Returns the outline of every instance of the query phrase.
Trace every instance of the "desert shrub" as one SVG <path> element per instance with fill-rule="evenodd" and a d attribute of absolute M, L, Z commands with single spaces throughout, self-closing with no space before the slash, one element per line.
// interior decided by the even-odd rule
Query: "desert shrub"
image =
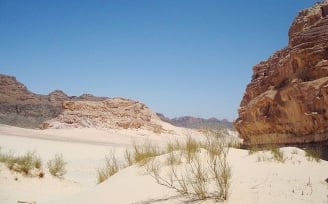
<path fill-rule="evenodd" d="M 206 199 L 208 196 L 208 176 L 207 171 L 203 166 L 199 158 L 200 157 L 194 157 L 196 158 L 191 161 L 188 171 L 191 173 L 187 175 L 188 181 L 188 183 L 190 183 L 192 190 L 197 197 L 198 198 L 202 200 Z"/>
<path fill-rule="evenodd" d="M 206 141 L 207 142 L 203 143 L 202 147 L 207 150 L 208 153 L 211 159 L 212 159 L 218 155 L 222 155 L 221 154 L 224 149 L 225 144 L 223 139 L 221 138 L 209 136 L 207 136 Z"/>
<path fill-rule="evenodd" d="M 105 166 L 97 170 L 97 177 L 98 183 L 100 183 L 106 180 L 111 176 L 118 172 L 119 171 L 119 167 L 115 154 L 114 150 L 109 153 L 110 154 L 105 156 Z"/>
<path fill-rule="evenodd" d="M 198 151 L 200 147 L 200 145 L 196 140 L 191 138 L 192 137 L 188 137 L 185 142 L 185 144 L 183 150 L 185 157 L 188 163 L 190 163 L 194 157 L 195 155 Z"/>
<path fill-rule="evenodd" d="M 134 164 L 133 156 L 132 155 L 130 151 L 126 149 L 124 153 L 124 158 L 126 162 L 127 166 L 130 166 Z"/>
<path fill-rule="evenodd" d="M 41 166 L 41 161 L 39 157 L 33 152 L 27 152 L 26 154 L 20 157 L 17 157 L 15 163 L 16 163 L 21 166 L 21 170 L 24 174 L 28 175 L 30 171 L 34 168 L 35 168 L 39 169 Z"/>
<path fill-rule="evenodd" d="M 313 161 L 320 162 L 320 159 L 322 155 L 322 151 L 321 148 L 317 147 L 315 148 L 306 148 L 305 151 L 305 155 L 309 161 Z"/>
<path fill-rule="evenodd" d="M 174 151 L 176 152 L 170 151 L 172 152 L 169 152 L 167 157 L 166 158 L 166 164 L 169 165 L 176 165 L 181 164 L 182 160 L 181 162 L 181 156 L 180 152 Z"/>
<path fill-rule="evenodd" d="M 231 168 L 227 159 L 229 148 L 225 147 L 222 142 L 218 144 L 205 144 L 206 149 L 212 150 L 210 154 L 209 150 L 207 160 L 205 156 L 201 158 L 198 156 L 202 153 L 197 153 L 199 149 L 199 144 L 191 140 L 187 141 L 183 150 L 184 154 L 182 154 L 184 157 L 189 157 L 189 160 L 186 158 L 184 166 L 178 165 L 171 165 L 165 169 L 165 177 L 160 173 L 161 169 L 160 163 L 156 158 L 150 162 L 151 167 L 147 167 L 147 171 L 159 184 L 175 190 L 182 195 L 191 197 L 197 200 L 214 199 L 220 201 L 226 200 L 228 199 L 231 180 Z M 188 148 L 189 147 L 190 156 L 186 153 Z M 204 158 L 207 162 L 204 166 Z M 214 192 L 210 186 L 214 186 Z"/>
<path fill-rule="evenodd" d="M 271 148 L 270 150 L 273 156 L 273 159 L 279 162 L 283 162 L 285 161 L 284 154 L 279 148 Z"/>
<path fill-rule="evenodd" d="M 181 150 L 182 148 L 182 146 L 178 140 L 177 139 L 173 142 L 170 142 L 166 144 L 166 153 L 169 153 L 174 151 Z"/>
<path fill-rule="evenodd" d="M 216 186 L 216 193 L 214 193 L 214 196 L 216 200 L 226 200 L 228 199 L 231 182 L 231 168 L 228 162 L 227 157 L 229 150 L 229 148 L 224 148 L 226 147 L 221 146 L 222 149 L 219 154 L 214 155 L 214 157 L 210 160 L 208 165 L 210 170 L 210 172 L 213 178 Z"/>
<path fill-rule="evenodd" d="M 139 164 L 141 165 L 145 165 L 148 161 L 156 156 L 160 155 L 161 153 L 158 148 L 158 147 L 150 143 L 152 142 L 148 141 L 147 141 L 143 143 L 145 144 L 139 145 L 138 145 L 135 143 L 133 143 L 133 158 L 134 162 Z"/>
<path fill-rule="evenodd" d="M 65 167 L 67 163 L 67 162 L 64 161 L 63 156 L 62 154 L 56 154 L 53 159 L 48 161 L 47 164 L 50 174 L 54 176 L 59 177 L 59 178 L 66 174 L 66 170 Z"/>
<path fill-rule="evenodd" d="M 29 151 L 24 154 L 25 155 L 19 156 L 15 156 L 14 153 L 10 152 L 6 153 L 0 152 L 0 162 L 5 163 L 9 170 L 15 171 L 19 173 L 23 173 L 24 175 L 35 176 L 36 176 L 42 173 L 42 162 L 39 156 L 34 152 Z M 32 169 L 33 171 L 34 169 L 38 170 L 32 173 Z"/>
<path fill-rule="evenodd" d="M 251 155 L 261 150 L 255 146 L 250 146 L 252 147 L 249 147 L 248 151 L 248 155 Z"/>
<path fill-rule="evenodd" d="M 239 143 L 241 142 L 232 141 L 228 143 L 228 147 L 231 148 L 240 149 L 241 144 Z"/>

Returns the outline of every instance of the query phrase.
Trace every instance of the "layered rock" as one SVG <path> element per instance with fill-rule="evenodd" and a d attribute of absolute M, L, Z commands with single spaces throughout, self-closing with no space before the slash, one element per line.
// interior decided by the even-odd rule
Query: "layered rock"
<path fill-rule="evenodd" d="M 159 133 L 164 131 L 160 124 L 160 119 L 147 107 L 143 104 L 139 102 L 128 99 L 120 98 L 115 98 L 102 101 L 67 101 L 63 102 L 63 112 L 53 119 L 45 122 L 42 125 L 43 128 L 64 128 L 71 127 L 76 128 L 83 127 L 121 129 L 138 129 L 140 128 L 150 130 L 154 132 Z"/>
<path fill-rule="evenodd" d="M 244 140 L 246 144 L 255 143 L 269 143 L 292 144 L 318 142 L 320 143 L 328 141 L 328 2 L 319 3 L 308 9 L 302 10 L 295 19 L 289 31 L 289 43 L 287 47 L 275 53 L 266 61 L 261 62 L 253 68 L 253 74 L 251 82 L 247 87 L 239 109 L 239 116 L 234 125 Z"/>
<path fill-rule="evenodd" d="M 17 81 L 15 77 L 0 74 L 0 123 L 22 127 L 47 129 L 46 128 L 88 127 L 93 128 L 101 128 L 136 129 L 140 128 L 150 130 L 157 133 L 166 132 L 161 126 L 161 122 L 157 115 L 143 104 L 139 102 L 127 99 L 119 98 L 97 97 L 90 94 L 84 94 L 78 97 L 74 96 L 68 96 L 63 92 L 59 90 L 55 90 L 47 95 L 42 95 L 36 94 L 28 90 L 25 85 Z"/>
<path fill-rule="evenodd" d="M 90 100 L 94 101 L 98 101 L 108 99 L 104 97 L 96 97 L 89 94 L 84 94 L 78 97 L 73 97 L 67 96 L 64 92 L 57 90 L 52 92 L 47 95 L 36 94 L 28 90 L 25 85 L 17 81 L 15 77 L 0 74 L 0 123 L 21 127 L 36 128 L 45 121 L 56 117 L 63 111 L 62 106 L 63 101 Z"/>
<path fill-rule="evenodd" d="M 61 111 L 61 107 L 60 100 L 66 100 L 66 98 L 58 98 L 54 95 L 45 96 L 32 93 L 26 87 L 26 86 L 16 80 L 16 78 L 4 75 L 0 75 L 0 123 L 1 123 L 23 127 L 37 127 L 41 123 L 46 120 L 54 117 L 58 115 Z"/>

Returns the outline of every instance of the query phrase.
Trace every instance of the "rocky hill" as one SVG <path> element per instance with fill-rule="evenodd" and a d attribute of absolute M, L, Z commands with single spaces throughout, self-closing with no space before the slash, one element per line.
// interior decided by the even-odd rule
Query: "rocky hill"
<path fill-rule="evenodd" d="M 65 100 L 69 100 L 69 97 L 60 91 L 55 91 L 47 95 L 41 95 L 35 94 L 29 91 L 26 86 L 21 83 L 17 81 L 15 77 L 8 76 L 0 74 L 0 123 L 1 123 L 23 127 L 28 127 L 32 128 L 36 127 L 44 121 L 48 119 L 52 118 L 58 115 L 61 111 L 61 102 Z"/>
<path fill-rule="evenodd" d="M 271 142 L 283 144 L 318 143 L 328 142 L 328 1 L 324 2 L 315 4 L 313 7 L 300 11 L 291 26 L 289 32 L 289 43 L 287 47 L 274 53 L 269 59 L 254 66 L 252 80 L 248 85 L 245 93 L 240 105 L 239 116 L 234 125 L 246 143 L 271 143 Z"/>
<path fill-rule="evenodd" d="M 66 128 L 71 127 L 75 128 L 80 127 L 103 128 L 134 129 L 143 128 L 157 133 L 166 132 L 162 127 L 160 119 L 148 108 L 142 103 L 128 99 L 120 98 L 97 97 L 90 94 L 84 94 L 78 97 L 74 96 L 68 96 L 63 92 L 59 90 L 55 90 L 47 95 L 36 94 L 28 90 L 25 85 L 17 81 L 15 77 L 0 74 L 0 123 L 15 126 L 31 128 L 39 128 L 43 129 L 50 128 Z"/>
<path fill-rule="evenodd" d="M 232 125 L 233 127 L 232 123 L 225 119 L 221 120 L 218 119 L 213 117 L 208 119 L 194 117 L 190 116 L 186 116 L 173 118 L 172 119 L 168 118 L 162 114 L 161 113 L 157 113 L 157 114 L 161 120 L 169 123 L 175 126 L 180 127 L 190 128 L 194 129 L 209 128 L 211 129 L 220 127 L 231 128 L 229 129 L 233 128 Z"/>
<path fill-rule="evenodd" d="M 100 128 L 123 129 L 137 129 L 141 128 L 150 130 L 156 133 L 162 133 L 164 130 L 160 124 L 160 119 L 148 108 L 143 104 L 139 102 L 128 99 L 120 98 L 113 98 L 99 101 L 64 101 L 62 106 L 63 110 L 57 117 L 44 122 L 41 126 L 41 128 L 64 128 L 71 127 L 75 128 L 84 127 Z"/>

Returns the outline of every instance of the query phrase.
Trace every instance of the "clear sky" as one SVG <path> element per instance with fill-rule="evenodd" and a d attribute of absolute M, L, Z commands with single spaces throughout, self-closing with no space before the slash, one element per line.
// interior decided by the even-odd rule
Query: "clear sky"
<path fill-rule="evenodd" d="M 0 0 L 0 73 L 14 75 L 32 91 L 37 93 L 46 94 L 56 89 L 62 90 L 69 95 L 80 95 L 84 93 L 91 93 L 98 96 L 123 97 L 139 100 L 155 111 L 163 113 L 170 117 L 189 115 L 206 118 L 210 117 L 225 118 L 232 120 L 237 117 L 237 110 L 247 84 L 251 81 L 252 67 L 259 62 L 268 58 L 271 54 L 287 45 L 288 41 L 288 29 L 299 10 L 310 6 L 318 1 L 310 0 L 160 0 L 85 0 Z"/>

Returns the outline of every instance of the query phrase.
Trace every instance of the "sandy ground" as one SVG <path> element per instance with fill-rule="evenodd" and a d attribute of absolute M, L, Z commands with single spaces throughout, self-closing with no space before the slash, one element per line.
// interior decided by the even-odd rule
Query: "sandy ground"
<path fill-rule="evenodd" d="M 153 178 L 145 173 L 144 167 L 132 166 L 122 170 L 101 184 L 96 185 L 96 169 L 104 164 L 104 155 L 114 148 L 118 159 L 122 160 L 124 150 L 131 147 L 132 141 L 141 142 L 147 139 L 155 143 L 164 145 L 167 141 L 177 139 L 184 139 L 186 135 L 197 137 L 198 133 L 180 129 L 180 135 L 155 135 L 148 132 L 140 131 L 97 130 L 91 129 L 51 130 L 44 131 L 23 129 L 0 125 L 0 141 L 1 151 L 7 151 L 11 150 L 17 154 L 22 154 L 30 150 L 35 150 L 41 157 L 44 162 L 51 158 L 57 153 L 62 153 L 67 163 L 67 173 L 64 179 L 55 178 L 47 174 L 43 179 L 26 177 L 10 172 L 4 165 L 0 164 L 0 203 L 7 204 L 19 201 L 37 201 L 37 203 L 76 203 L 81 204 L 102 203 L 181 203 L 189 200 L 180 196 L 173 190 L 157 184 Z M 307 160 L 304 151 L 296 148 L 282 148 L 286 159 L 284 163 L 280 163 L 271 159 L 272 155 L 268 152 L 260 152 L 250 155 L 244 150 L 230 148 L 228 159 L 232 169 L 232 182 L 229 200 L 223 203 L 317 203 L 328 204 L 328 185 L 325 180 L 328 176 L 328 162 L 324 161 L 316 162 Z M 214 203 L 213 199 L 194 203 Z M 205 159 L 207 155 L 200 155 Z M 260 157 L 263 161 L 258 161 Z"/>

